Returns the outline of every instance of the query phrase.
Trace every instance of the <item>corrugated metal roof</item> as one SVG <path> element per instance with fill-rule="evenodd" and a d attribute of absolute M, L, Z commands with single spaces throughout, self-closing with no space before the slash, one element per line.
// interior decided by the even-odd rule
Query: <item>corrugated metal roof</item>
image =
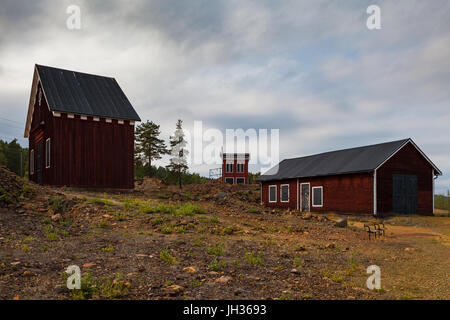
<path fill-rule="evenodd" d="M 114 78 L 95 75 L 78 72 L 40 65 L 36 65 L 43 90 L 51 111 L 88 115 L 102 117 L 137 121 L 141 120 L 124 93 Z"/>
<path fill-rule="evenodd" d="M 322 176 L 363 172 L 370 172 L 374 170 L 404 145 L 412 140 L 408 139 L 401 140 L 366 146 L 334 151 L 304 157 L 282 160 L 280 164 L 269 170 L 263 175 L 258 178 L 257 181 L 267 181 L 306 177 Z"/>

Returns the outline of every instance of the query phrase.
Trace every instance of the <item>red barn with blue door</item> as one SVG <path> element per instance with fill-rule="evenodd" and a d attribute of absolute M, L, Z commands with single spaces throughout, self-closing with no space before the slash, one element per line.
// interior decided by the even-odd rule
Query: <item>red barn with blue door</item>
<path fill-rule="evenodd" d="M 324 212 L 357 213 L 379 215 L 390 213 L 398 213 L 432 215 L 434 210 L 434 184 L 436 177 L 443 174 L 411 139 L 390 142 L 329 152 L 303 157 L 284 160 L 257 179 L 261 184 L 261 202 L 270 207 L 281 207 L 295 209 L 306 212 Z"/>

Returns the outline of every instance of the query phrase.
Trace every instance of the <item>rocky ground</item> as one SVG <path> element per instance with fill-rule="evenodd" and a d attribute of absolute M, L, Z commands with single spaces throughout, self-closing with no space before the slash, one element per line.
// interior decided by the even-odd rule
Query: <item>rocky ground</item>
<path fill-rule="evenodd" d="M 140 181 L 133 192 L 100 192 L 36 186 L 18 178 L 3 168 L 0 170 L 0 299 L 411 299 L 450 298 L 449 280 L 450 255 L 447 241 L 450 234 L 450 217 L 394 217 L 388 221 L 388 233 L 383 240 L 369 241 L 361 225 L 370 217 L 349 217 L 347 227 L 336 227 L 338 216 L 330 214 L 326 217 L 289 211 L 271 210 L 260 206 L 258 186 L 231 186 L 212 182 L 207 184 L 186 186 L 180 191 L 176 186 L 168 186 L 155 179 Z M 371 291 L 366 288 L 366 268 L 373 264 L 380 266 L 382 273 L 382 290 Z M 69 291 L 66 287 L 66 268 L 70 265 L 80 266 L 82 278 L 82 290 Z"/>

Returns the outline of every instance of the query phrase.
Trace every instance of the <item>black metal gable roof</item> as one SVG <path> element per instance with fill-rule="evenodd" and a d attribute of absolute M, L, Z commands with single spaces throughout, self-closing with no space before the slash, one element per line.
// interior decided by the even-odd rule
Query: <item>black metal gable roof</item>
<path fill-rule="evenodd" d="M 276 166 L 267 171 L 264 175 L 260 176 L 256 181 L 267 181 L 307 177 L 322 176 L 366 172 L 372 172 L 401 148 L 410 141 L 436 170 L 438 175 L 442 173 L 435 166 L 412 141 L 410 138 L 401 140 L 366 146 L 334 151 L 303 157 L 283 160 Z"/>
<path fill-rule="evenodd" d="M 137 121 L 141 120 L 126 96 L 114 78 L 106 77 L 67 70 L 41 65 L 36 65 L 38 73 L 47 102 L 51 111 L 88 115 L 109 118 Z"/>

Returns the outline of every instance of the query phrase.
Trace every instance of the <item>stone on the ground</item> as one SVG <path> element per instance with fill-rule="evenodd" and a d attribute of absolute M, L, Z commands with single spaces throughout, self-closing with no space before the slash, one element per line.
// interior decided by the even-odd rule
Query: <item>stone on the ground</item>
<path fill-rule="evenodd" d="M 188 267 L 183 268 L 184 271 L 188 273 L 193 273 L 197 272 L 197 269 L 196 268 L 192 266 L 188 266 Z"/>
<path fill-rule="evenodd" d="M 340 227 L 344 228 L 347 227 L 347 220 L 346 218 L 342 218 L 342 219 L 337 220 L 335 224 L 336 227 Z"/>
<path fill-rule="evenodd" d="M 59 213 L 52 215 L 51 218 L 52 221 L 55 222 L 59 221 L 62 217 L 60 213 Z"/>
<path fill-rule="evenodd" d="M 175 296 L 181 294 L 184 290 L 185 289 L 181 286 L 174 284 L 173 284 L 164 289 L 164 290 L 168 295 Z"/>
<path fill-rule="evenodd" d="M 221 276 L 220 278 L 216 279 L 216 282 L 221 284 L 225 284 L 229 282 L 232 278 L 231 276 Z"/>

